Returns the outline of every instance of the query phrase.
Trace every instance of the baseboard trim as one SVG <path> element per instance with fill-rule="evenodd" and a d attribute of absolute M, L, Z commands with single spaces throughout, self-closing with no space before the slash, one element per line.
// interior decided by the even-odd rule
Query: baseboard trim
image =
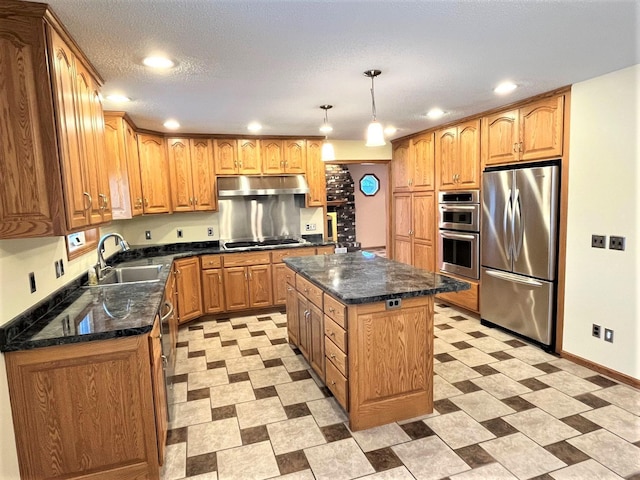
<path fill-rule="evenodd" d="M 590 361 L 578 356 L 567 352 L 563 350 L 560 354 L 563 357 L 575 363 L 591 369 L 635 388 L 640 389 L 640 380 L 617 371 Z"/>

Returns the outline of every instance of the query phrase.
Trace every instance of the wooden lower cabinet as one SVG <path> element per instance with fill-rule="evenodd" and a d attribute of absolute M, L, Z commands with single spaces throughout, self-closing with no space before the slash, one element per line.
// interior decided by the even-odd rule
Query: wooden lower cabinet
<path fill-rule="evenodd" d="M 433 316 L 434 296 L 403 298 L 400 308 L 387 310 L 385 302 L 345 305 L 325 292 L 321 308 L 313 302 L 315 292 L 300 291 L 301 279 L 317 288 L 299 274 L 295 274 L 299 290 L 288 291 L 287 316 L 290 342 L 297 346 L 316 372 L 323 371 L 323 379 L 339 403 L 348 413 L 351 431 L 361 430 L 433 412 Z"/>
<path fill-rule="evenodd" d="M 178 303 L 178 322 L 183 323 L 199 317 L 203 315 L 202 300 L 202 292 L 200 268 L 200 259 L 196 256 L 181 259 L 174 261 L 174 273 L 176 280 Z"/>
<path fill-rule="evenodd" d="M 286 266 L 283 262 L 279 264 L 274 264 L 271 266 L 272 270 L 273 288 L 273 305 L 285 305 L 287 300 Z"/>
<path fill-rule="evenodd" d="M 155 479 L 159 478 L 159 460 L 156 412 L 166 411 L 166 398 L 157 392 L 162 371 L 162 361 L 157 363 L 157 341 L 148 334 L 121 338 L 5 353 L 8 381 L 21 477 L 27 479 Z"/>
<path fill-rule="evenodd" d="M 224 290 L 222 274 L 222 269 L 219 268 L 215 269 L 203 269 L 202 272 L 203 308 L 203 312 L 208 314 L 219 313 L 225 311 L 224 296 Z"/>
<path fill-rule="evenodd" d="M 241 310 L 249 308 L 249 294 L 247 284 L 248 281 L 246 267 L 231 267 L 223 269 L 223 274 L 225 289 L 225 303 L 228 311 Z"/>
<path fill-rule="evenodd" d="M 160 465 L 164 464 L 166 445 L 168 430 L 168 405 L 164 366 L 165 357 L 162 350 L 161 331 L 160 318 L 156 317 L 154 326 L 149 336 L 149 347 L 152 376 L 152 382 L 155 410 L 156 436 L 158 452 L 158 460 Z"/>
<path fill-rule="evenodd" d="M 435 298 L 459 306 L 475 313 L 479 313 L 479 292 L 480 284 L 476 281 L 459 277 L 454 277 L 472 284 L 470 289 L 457 292 L 445 293 L 438 294 Z M 453 276 L 449 274 L 445 274 L 448 276 Z"/>
<path fill-rule="evenodd" d="M 273 304 L 272 282 L 271 267 L 270 263 L 265 265 L 256 265 L 247 267 L 248 273 L 249 303 L 249 307 L 252 308 L 267 307 Z"/>

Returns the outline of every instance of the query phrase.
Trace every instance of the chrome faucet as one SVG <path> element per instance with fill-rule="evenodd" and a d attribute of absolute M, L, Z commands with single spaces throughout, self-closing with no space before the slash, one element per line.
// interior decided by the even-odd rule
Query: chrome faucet
<path fill-rule="evenodd" d="M 130 250 L 130 246 L 123 236 L 118 233 L 109 233 L 102 236 L 99 241 L 97 248 L 98 262 L 96 266 L 97 273 L 98 279 L 102 279 L 102 275 L 107 268 L 106 262 L 103 255 L 104 251 L 104 243 L 108 238 L 113 237 L 119 239 L 119 244 L 122 249 L 122 251 L 126 251 Z"/>

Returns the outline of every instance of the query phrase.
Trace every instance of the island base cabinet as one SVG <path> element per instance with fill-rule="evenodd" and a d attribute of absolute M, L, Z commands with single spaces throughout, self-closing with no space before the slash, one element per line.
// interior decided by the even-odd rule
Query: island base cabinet
<path fill-rule="evenodd" d="M 158 456 L 148 335 L 139 335 L 125 338 L 49 347 L 7 353 L 5 356 L 21 478 L 28 479 L 155 479 L 159 478 Z"/>
<path fill-rule="evenodd" d="M 385 302 L 348 306 L 349 412 L 351 431 L 361 430 L 433 412 L 433 296 L 412 298 L 404 298 L 400 308 L 387 311 Z"/>

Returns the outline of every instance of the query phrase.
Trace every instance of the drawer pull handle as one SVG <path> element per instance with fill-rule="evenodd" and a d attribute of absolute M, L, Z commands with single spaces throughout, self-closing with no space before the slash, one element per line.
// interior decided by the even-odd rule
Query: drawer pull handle
<path fill-rule="evenodd" d="M 329 307 L 329 312 L 334 313 L 335 313 L 335 309 L 333 307 Z"/>
<path fill-rule="evenodd" d="M 333 386 L 337 385 L 336 384 L 336 382 L 335 381 L 331 381 L 330 385 Z"/>
<path fill-rule="evenodd" d="M 335 332 L 331 331 L 330 334 L 330 336 L 335 338 L 336 334 L 335 336 Z"/>
<path fill-rule="evenodd" d="M 330 358 L 335 360 L 336 359 L 336 355 L 335 354 L 331 354 L 330 357 Z"/>

